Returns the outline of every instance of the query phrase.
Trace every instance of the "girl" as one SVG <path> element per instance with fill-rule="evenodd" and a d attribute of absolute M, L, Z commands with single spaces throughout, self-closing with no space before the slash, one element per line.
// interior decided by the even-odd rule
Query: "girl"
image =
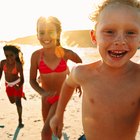
<path fill-rule="evenodd" d="M 5 45 L 3 48 L 6 59 L 2 60 L 0 66 L 0 80 L 1 78 L 3 70 L 5 74 L 5 80 L 6 92 L 10 102 L 13 104 L 14 102 L 16 105 L 19 118 L 19 127 L 23 127 L 25 125 L 22 122 L 22 109 L 21 98 L 23 97 L 25 100 L 26 98 L 23 92 L 23 85 L 24 81 L 23 68 L 24 61 L 23 60 L 23 55 L 20 49 L 20 47 L 12 45 Z"/>
<path fill-rule="evenodd" d="M 52 134 L 49 123 L 50 120 L 54 114 L 56 109 L 58 100 L 59 100 L 59 96 L 62 85 L 69 71 L 67 64 L 67 61 L 70 60 L 76 63 L 81 63 L 82 61 L 80 57 L 77 54 L 70 50 L 60 47 L 60 43 L 61 25 L 60 21 L 55 17 L 50 17 L 46 18 L 41 16 L 38 20 L 37 25 L 37 36 L 39 41 L 43 48 L 38 50 L 33 53 L 31 58 L 30 77 L 30 83 L 34 90 L 36 90 L 42 97 L 42 113 L 44 124 L 44 126 L 42 130 L 42 140 L 51 140 Z M 38 83 L 37 78 L 37 73 L 39 69 L 40 76 L 40 80 L 41 84 Z"/>

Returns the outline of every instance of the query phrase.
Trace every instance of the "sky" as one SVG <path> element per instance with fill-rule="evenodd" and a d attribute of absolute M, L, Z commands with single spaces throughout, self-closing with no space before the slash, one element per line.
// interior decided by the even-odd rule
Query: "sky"
<path fill-rule="evenodd" d="M 89 18 L 89 14 L 92 12 L 93 6 L 98 0 L 0 0 L 0 41 L 5 40 L 3 41 L 7 41 L 22 37 L 36 34 L 36 25 L 37 19 L 41 16 L 56 16 L 61 21 L 62 25 L 62 29 L 63 31 L 68 30 L 76 30 L 91 29 L 92 27 L 92 23 Z"/>

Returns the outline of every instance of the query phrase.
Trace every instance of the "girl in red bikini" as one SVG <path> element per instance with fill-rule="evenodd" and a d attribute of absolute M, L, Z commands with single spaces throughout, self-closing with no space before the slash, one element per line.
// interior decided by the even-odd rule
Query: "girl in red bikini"
<path fill-rule="evenodd" d="M 26 98 L 23 91 L 24 76 L 23 73 L 23 62 L 24 64 L 22 53 L 19 47 L 18 46 L 10 45 L 5 45 L 3 48 L 6 59 L 2 60 L 0 64 L 0 80 L 1 78 L 3 70 L 5 74 L 5 80 L 6 92 L 10 102 L 13 104 L 14 102 L 16 105 L 19 118 L 19 125 L 18 125 L 20 128 L 24 126 L 24 124 L 22 122 L 22 109 L 21 98 L 27 99 Z"/>
<path fill-rule="evenodd" d="M 37 22 L 37 36 L 39 41 L 43 48 L 38 50 L 33 53 L 31 58 L 30 77 L 30 83 L 34 90 L 38 92 L 42 97 L 42 113 L 44 124 L 41 135 L 42 139 L 43 140 L 52 140 L 52 132 L 49 124 L 50 120 L 54 114 L 56 109 L 59 98 L 60 91 L 63 83 L 69 73 L 69 69 L 67 65 L 67 61 L 70 60 L 76 63 L 81 63 L 82 61 L 80 57 L 75 53 L 71 50 L 63 48 L 60 45 L 61 24 L 59 20 L 55 17 L 50 17 L 46 18 L 44 17 L 40 17 Z M 40 75 L 40 79 L 39 79 L 41 83 L 38 83 L 37 77 L 38 75 L 38 70 Z"/>

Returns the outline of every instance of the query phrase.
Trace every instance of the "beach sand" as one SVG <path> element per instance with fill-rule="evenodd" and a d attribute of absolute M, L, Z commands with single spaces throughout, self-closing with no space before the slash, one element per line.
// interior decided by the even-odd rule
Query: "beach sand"
<path fill-rule="evenodd" d="M 24 128 L 19 129 L 17 126 L 18 124 L 18 117 L 15 105 L 11 104 L 10 103 L 6 95 L 5 90 L 4 80 L 4 76 L 2 77 L 0 87 L 0 136 L 0 140 L 32 140 L 32 139 L 36 140 L 40 140 L 41 135 L 41 131 L 43 124 L 41 113 L 41 99 L 39 95 L 32 89 L 29 83 L 29 77 L 30 57 L 32 52 L 36 49 L 38 49 L 38 47 L 30 46 L 24 46 L 22 48 L 25 59 L 24 73 L 25 77 L 24 91 L 26 95 L 27 99 L 27 100 L 22 99 L 23 111 L 23 120 L 25 125 Z M 67 106 L 65 113 L 64 120 L 64 127 L 63 132 L 64 136 L 62 140 L 77 140 L 79 136 L 83 134 L 83 132 L 81 120 L 81 104 L 82 96 L 80 99 L 77 93 L 74 93 L 70 101 Z M 97 50 L 94 48 L 73 48 L 75 52 L 79 52 L 78 53 L 82 58 L 84 63 L 88 63 L 92 61 L 96 61 L 99 57 Z M 132 59 L 137 62 L 140 60 L 140 51 L 139 49 L 134 58 Z M 136 140 L 140 140 L 140 131 L 138 131 Z M 69 63 L 70 67 L 72 67 L 73 63 Z"/>

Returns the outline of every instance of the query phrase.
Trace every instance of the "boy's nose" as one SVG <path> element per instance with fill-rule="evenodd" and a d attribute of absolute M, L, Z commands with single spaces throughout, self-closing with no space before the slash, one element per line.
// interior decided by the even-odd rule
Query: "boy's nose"
<path fill-rule="evenodd" d="M 125 35 L 121 34 L 118 34 L 115 39 L 114 41 L 114 45 L 126 45 L 126 40 Z"/>

